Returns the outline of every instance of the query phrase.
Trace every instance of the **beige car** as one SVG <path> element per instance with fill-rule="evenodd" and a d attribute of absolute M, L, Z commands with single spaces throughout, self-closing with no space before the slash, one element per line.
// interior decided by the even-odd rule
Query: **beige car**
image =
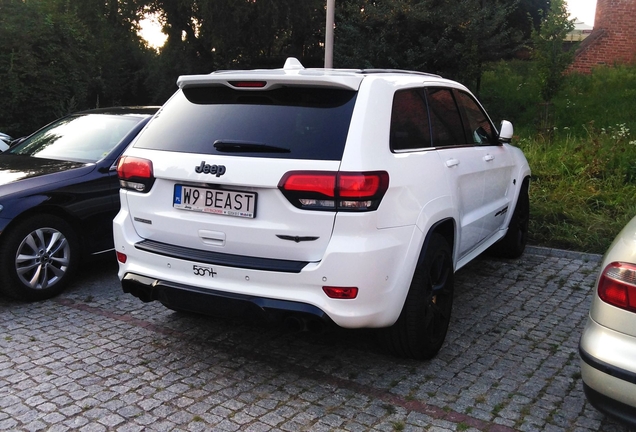
<path fill-rule="evenodd" d="M 625 227 L 616 238 L 604 256 L 588 319 L 579 344 L 582 376 L 585 394 L 589 402 L 600 411 L 636 428 L 636 216 Z"/>

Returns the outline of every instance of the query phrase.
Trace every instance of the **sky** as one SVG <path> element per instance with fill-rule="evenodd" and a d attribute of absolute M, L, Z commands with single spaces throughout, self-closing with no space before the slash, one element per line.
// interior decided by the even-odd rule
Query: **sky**
<path fill-rule="evenodd" d="M 567 0 L 568 8 L 572 18 L 576 18 L 581 21 L 593 27 L 596 4 L 596 0 Z M 141 36 L 146 39 L 151 47 L 158 48 L 164 44 L 167 36 L 161 32 L 161 24 L 157 21 L 156 17 L 150 16 L 141 22 Z"/>
<path fill-rule="evenodd" d="M 580 21 L 582 21 L 588 25 L 593 26 L 594 22 L 594 18 L 596 6 L 596 0 L 567 0 L 568 5 L 568 9 L 573 19 L 575 16 Z"/>
<path fill-rule="evenodd" d="M 141 30 L 139 33 L 148 43 L 152 47 L 156 49 L 160 48 L 166 42 L 167 36 L 161 30 L 161 25 L 158 21 L 156 16 L 152 15 L 148 15 L 145 19 L 140 22 Z"/>

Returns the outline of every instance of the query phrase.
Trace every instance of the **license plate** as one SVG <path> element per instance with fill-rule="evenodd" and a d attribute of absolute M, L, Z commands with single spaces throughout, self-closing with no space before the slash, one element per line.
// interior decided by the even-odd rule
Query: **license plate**
<path fill-rule="evenodd" d="M 245 218 L 255 218 L 256 209 L 257 193 L 185 186 L 186 185 L 175 185 L 173 204 L 174 208 L 193 211 Z"/>

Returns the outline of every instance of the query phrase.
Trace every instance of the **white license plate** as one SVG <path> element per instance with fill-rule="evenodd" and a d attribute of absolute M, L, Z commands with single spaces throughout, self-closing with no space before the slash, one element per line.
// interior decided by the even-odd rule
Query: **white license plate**
<path fill-rule="evenodd" d="M 223 215 L 247 218 L 255 218 L 256 209 L 257 193 L 194 187 L 182 185 L 175 185 L 173 203 L 173 207 L 185 210 L 195 211 Z"/>

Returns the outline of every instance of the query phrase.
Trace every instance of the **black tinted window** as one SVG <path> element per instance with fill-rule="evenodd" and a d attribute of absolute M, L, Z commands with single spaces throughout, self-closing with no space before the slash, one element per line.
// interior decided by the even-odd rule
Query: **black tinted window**
<path fill-rule="evenodd" d="M 397 91 L 394 96 L 392 109 L 390 139 L 391 150 L 408 150 L 425 148 L 431 146 L 431 137 L 427 110 L 425 101 L 421 90 L 415 89 Z"/>
<path fill-rule="evenodd" d="M 440 88 L 427 88 L 427 94 L 431 125 L 433 140 L 433 146 L 438 147 L 442 146 L 463 145 L 467 143 L 461 118 L 451 90 Z"/>
<path fill-rule="evenodd" d="M 215 154 L 230 154 L 241 156 L 304 159 L 340 160 L 342 156 L 357 92 L 347 90 L 289 87 L 266 91 L 243 91 L 217 86 L 190 88 L 178 92 L 165 106 L 136 143 L 135 147 L 192 153 Z"/>

